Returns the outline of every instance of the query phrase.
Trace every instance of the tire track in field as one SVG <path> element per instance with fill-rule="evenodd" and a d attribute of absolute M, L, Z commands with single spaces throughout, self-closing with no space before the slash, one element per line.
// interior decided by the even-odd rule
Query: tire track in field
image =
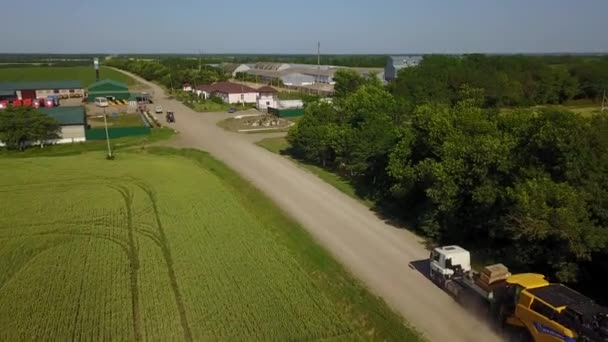
<path fill-rule="evenodd" d="M 167 266 L 168 275 L 170 280 L 170 284 L 173 291 L 178 310 L 180 316 L 180 320 L 184 333 L 185 340 L 191 342 L 193 338 L 183 301 L 183 297 L 179 288 L 173 264 L 173 259 L 166 235 L 161 221 L 158 209 L 156 196 L 152 189 L 146 183 L 136 183 L 147 195 L 152 205 L 154 215 L 159 232 L 160 247 Z"/>
<path fill-rule="evenodd" d="M 82 296 L 83 298 L 84 286 L 87 272 L 88 258 L 89 255 L 86 252 L 84 255 L 84 265 L 82 269 L 85 271 L 81 275 L 81 279 L 80 284 L 78 288 L 78 296 L 76 300 L 76 310 L 72 324 L 73 328 L 71 332 L 71 340 L 74 341 L 78 340 L 78 338 L 83 336 L 76 336 L 76 332 L 78 331 L 77 324 L 80 318 L 81 312 Z"/>
<path fill-rule="evenodd" d="M 31 253 L 25 255 L 21 255 L 21 258 L 19 258 L 18 264 L 13 268 L 7 272 L 7 270 L 0 279 L 0 293 L 6 285 L 20 272 L 35 258 L 39 255 L 46 251 L 60 246 L 71 241 L 65 240 L 58 240 L 56 241 L 52 241 L 46 242 L 41 246 L 38 247 L 31 250 Z"/>
<path fill-rule="evenodd" d="M 135 235 L 132 214 L 132 208 L 133 194 L 125 186 L 115 186 L 114 188 L 120 193 L 124 201 L 127 214 L 128 230 L 128 243 L 129 249 L 128 256 L 130 268 L 130 285 L 132 296 L 133 330 L 134 328 L 135 341 L 143 341 L 141 310 L 140 310 L 138 274 L 139 268 L 139 260 L 138 253 L 135 241 Z"/>

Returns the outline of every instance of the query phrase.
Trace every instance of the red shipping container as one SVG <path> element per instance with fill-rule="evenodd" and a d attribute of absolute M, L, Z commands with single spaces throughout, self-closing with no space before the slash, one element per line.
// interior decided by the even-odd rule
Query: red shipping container
<path fill-rule="evenodd" d="M 13 100 L 12 105 L 15 106 L 20 106 L 22 105 L 22 101 L 17 99 L 15 100 Z"/>
<path fill-rule="evenodd" d="M 32 99 L 23 99 L 23 105 L 26 106 L 31 107 L 33 104 Z"/>

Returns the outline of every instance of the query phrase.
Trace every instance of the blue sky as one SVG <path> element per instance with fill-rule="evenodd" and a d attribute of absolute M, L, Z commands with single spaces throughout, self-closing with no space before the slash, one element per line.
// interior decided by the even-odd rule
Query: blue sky
<path fill-rule="evenodd" d="M 201 50 L 206 53 L 315 53 L 317 41 L 321 41 L 323 53 L 380 53 L 553 52 L 606 52 L 608 48 L 608 0 L 297 0 L 214 0 L 146 0 L 55 0 L 49 3 L 43 0 L 13 1 L 4 5 L 0 23 L 0 52 L 115 53 L 197 53 Z"/>

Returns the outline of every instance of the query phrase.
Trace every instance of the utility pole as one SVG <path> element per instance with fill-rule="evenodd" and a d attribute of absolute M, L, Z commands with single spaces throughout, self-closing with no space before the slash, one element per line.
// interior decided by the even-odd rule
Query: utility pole
<path fill-rule="evenodd" d="M 317 67 L 317 83 L 321 83 L 323 82 L 320 82 L 321 78 L 320 58 L 320 42 L 318 42 L 318 46 Z M 318 86 L 317 89 L 317 95 L 321 96 L 321 90 Z"/>
<path fill-rule="evenodd" d="M 111 147 L 109 135 L 107 119 L 106 110 L 105 106 L 103 109 L 103 114 L 105 130 L 107 145 L 108 153 L 107 157 L 111 159 L 113 157 Z"/>
<path fill-rule="evenodd" d="M 316 83 L 319 83 L 320 77 L 320 42 L 318 42 L 317 61 L 317 78 Z"/>
<path fill-rule="evenodd" d="M 203 51 L 199 50 L 199 72 L 201 71 L 202 67 L 202 52 Z"/>

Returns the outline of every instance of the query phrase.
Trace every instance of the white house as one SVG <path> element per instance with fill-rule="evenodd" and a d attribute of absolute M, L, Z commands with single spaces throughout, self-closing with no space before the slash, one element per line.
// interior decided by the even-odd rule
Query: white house
<path fill-rule="evenodd" d="M 221 98 L 226 103 L 232 104 L 243 103 L 256 103 L 258 96 L 258 91 L 252 88 L 245 85 L 228 82 L 220 82 L 211 85 L 207 88 L 202 90 L 203 93 L 207 93 L 213 96 L 217 96 Z"/>
<path fill-rule="evenodd" d="M 258 89 L 257 90 L 259 94 L 257 101 L 256 107 L 260 110 L 265 110 L 269 107 L 277 108 L 277 95 L 278 94 L 277 90 L 269 86 L 265 86 Z"/>
<path fill-rule="evenodd" d="M 206 100 L 210 98 L 213 87 L 212 85 L 200 85 L 192 92 L 196 93 L 197 96 L 202 98 Z"/>

